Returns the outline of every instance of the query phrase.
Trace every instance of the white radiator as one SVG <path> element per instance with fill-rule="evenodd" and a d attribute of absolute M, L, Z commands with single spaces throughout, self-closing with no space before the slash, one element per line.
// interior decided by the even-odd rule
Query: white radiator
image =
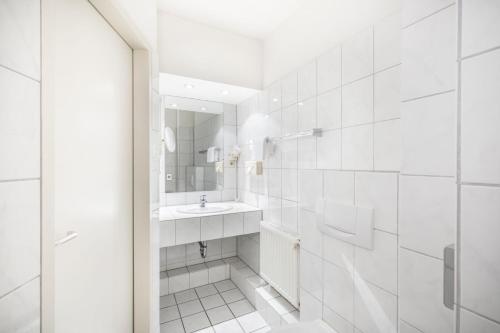
<path fill-rule="evenodd" d="M 285 232 L 270 224 L 262 222 L 260 232 L 260 275 L 265 280 L 295 307 L 299 307 L 299 239 L 291 234 Z"/>

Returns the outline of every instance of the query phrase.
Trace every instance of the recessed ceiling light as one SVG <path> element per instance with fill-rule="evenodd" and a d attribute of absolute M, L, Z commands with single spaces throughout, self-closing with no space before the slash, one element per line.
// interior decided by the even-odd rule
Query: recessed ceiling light
<path fill-rule="evenodd" d="M 170 105 L 172 106 L 170 107 L 176 108 L 177 106 L 178 105 L 174 103 Z"/>
<path fill-rule="evenodd" d="M 195 87 L 191 84 L 186 84 L 183 86 L 187 89 L 192 89 Z"/>
<path fill-rule="evenodd" d="M 222 90 L 221 93 L 223 95 L 228 95 L 229 93 L 229 91 L 227 90 Z"/>
<path fill-rule="evenodd" d="M 271 100 L 274 102 L 278 102 L 278 97 L 277 99 L 276 97 Z"/>
<path fill-rule="evenodd" d="M 299 106 L 303 106 L 305 104 L 303 102 L 299 102 L 298 104 Z"/>
<path fill-rule="evenodd" d="M 202 105 L 201 110 L 202 111 L 206 111 L 206 107 L 203 107 Z"/>

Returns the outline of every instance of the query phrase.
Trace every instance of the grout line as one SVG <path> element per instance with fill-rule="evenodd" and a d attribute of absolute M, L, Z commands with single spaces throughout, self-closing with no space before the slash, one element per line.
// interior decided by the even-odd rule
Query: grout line
<path fill-rule="evenodd" d="M 401 318 L 398 319 L 403 322 L 407 325 L 411 327 L 419 332 L 425 333 L 419 329 L 405 320 Z"/>
<path fill-rule="evenodd" d="M 438 178 L 449 178 L 453 179 L 457 176 L 452 176 L 438 175 L 434 175 L 418 174 L 404 173 L 400 173 L 401 176 L 412 177 L 421 177 Z"/>
<path fill-rule="evenodd" d="M 416 254 L 417 254 L 431 258 L 436 260 L 443 261 L 443 259 L 438 257 L 436 257 L 432 255 L 427 254 L 423 252 L 416 250 L 403 246 L 400 245 L 399 248 L 412 252 Z"/>
<path fill-rule="evenodd" d="M 462 113 L 461 111 L 462 89 L 462 25 L 463 21 L 462 10 L 463 5 L 462 0 L 458 0 L 457 7 L 457 76 L 456 113 L 456 132 L 456 178 L 457 182 L 456 189 L 456 210 L 457 208 L 456 219 L 455 244 L 454 262 L 456 269 L 454 273 L 454 284 L 453 296 L 455 304 L 461 304 L 461 248 L 461 181 L 462 177 L 461 164 L 461 139 L 462 135 L 461 124 Z M 455 315 L 455 328 L 457 332 L 460 332 L 460 319 L 461 315 L 457 306 L 453 306 L 453 310 Z"/>
<path fill-rule="evenodd" d="M 485 187 L 487 187 L 500 188 L 500 184 L 485 183 L 467 182 L 459 182 L 460 185 L 467 186 Z"/>
<path fill-rule="evenodd" d="M 461 57 L 461 50 L 459 50 L 459 57 L 458 55 L 459 62 L 473 58 L 479 56 L 492 52 L 499 50 L 500 50 L 500 46 L 496 46 L 491 48 L 490 48 L 465 56 Z M 461 7 L 459 11 L 461 14 Z M 462 41 L 459 41 L 459 45 L 460 43 Z"/>
<path fill-rule="evenodd" d="M 426 95 L 410 98 L 402 100 L 401 99 L 401 103 L 406 103 L 415 101 L 419 100 L 436 96 L 445 94 L 450 93 L 455 91 L 455 89 L 449 89 L 449 90 L 438 92 Z"/>
<path fill-rule="evenodd" d="M 487 316 L 480 313 L 476 311 L 462 305 L 458 305 L 461 309 L 465 309 L 465 310 L 474 314 L 485 319 L 495 323 L 499 325 L 500 325 L 500 321 Z M 460 312 L 459 310 L 458 312 Z"/>
<path fill-rule="evenodd" d="M 40 274 L 38 274 L 25 282 L 19 285 L 2 295 L 0 295 L 0 300 L 10 295 L 18 290 L 22 288 L 31 282 L 35 280 L 40 277 Z"/>
<path fill-rule="evenodd" d="M 10 179 L 0 180 L 0 184 L 3 183 L 19 182 L 28 181 L 39 181 L 42 179 L 38 177 L 39 178 L 28 178 Z"/>
<path fill-rule="evenodd" d="M 2 68 L 6 70 L 14 73 L 24 77 L 25 78 L 29 79 L 35 82 L 40 84 L 41 82 L 41 80 L 40 79 L 36 79 L 32 77 L 17 70 L 11 68 L 4 65 L 0 64 L 0 68 Z"/>
<path fill-rule="evenodd" d="M 425 16 L 420 18 L 415 21 L 410 23 L 407 25 L 402 27 L 401 30 L 411 27 L 441 12 L 455 5 L 455 1 L 454 3 L 447 5 L 447 6 L 440 9 Z"/>

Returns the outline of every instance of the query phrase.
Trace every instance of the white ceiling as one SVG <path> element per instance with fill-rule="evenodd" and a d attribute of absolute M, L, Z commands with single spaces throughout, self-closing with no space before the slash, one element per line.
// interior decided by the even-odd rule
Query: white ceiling
<path fill-rule="evenodd" d="M 195 0 L 158 0 L 159 10 L 164 11 L 182 18 L 201 23 L 254 38 L 262 39 L 288 17 L 294 13 L 303 4 L 308 0 Z"/>
<path fill-rule="evenodd" d="M 258 92 L 258 90 L 243 87 L 203 80 L 186 77 L 165 73 L 160 73 L 159 86 L 161 95 L 165 95 L 190 98 L 206 101 L 218 102 L 232 104 L 237 104 L 244 100 L 249 98 Z M 187 87 L 191 84 L 191 88 Z M 228 92 L 226 94 L 222 92 Z"/>

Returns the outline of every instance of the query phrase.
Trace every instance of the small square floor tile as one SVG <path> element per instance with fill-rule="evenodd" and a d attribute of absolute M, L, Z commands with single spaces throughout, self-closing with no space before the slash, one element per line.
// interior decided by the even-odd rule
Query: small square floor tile
<path fill-rule="evenodd" d="M 214 325 L 233 319 L 234 317 L 229 308 L 225 305 L 220 307 L 219 307 L 208 310 L 207 313 L 208 316 L 212 325 Z"/>
<path fill-rule="evenodd" d="M 211 327 L 210 327 L 194 332 L 197 333 L 215 333 L 214 329 Z"/>
<path fill-rule="evenodd" d="M 216 333 L 245 333 L 239 324 L 236 320 L 231 320 L 226 322 L 216 325 L 213 327 Z"/>
<path fill-rule="evenodd" d="M 186 333 L 196 332 L 197 331 L 210 327 L 210 322 L 205 312 L 201 312 L 196 314 L 182 318 L 182 322 L 183 322 Z"/>
<path fill-rule="evenodd" d="M 221 293 L 221 295 L 226 303 L 231 303 L 244 299 L 245 297 L 241 292 L 239 289 L 233 289 Z"/>
<path fill-rule="evenodd" d="M 200 300 L 205 310 L 207 310 L 224 305 L 225 305 L 225 303 L 221 296 L 219 294 L 215 294 L 215 295 L 208 296 L 204 298 L 201 298 Z"/>
<path fill-rule="evenodd" d="M 161 309 L 160 310 L 160 323 L 164 323 L 170 321 L 181 318 L 176 304 L 173 306 Z"/>
<path fill-rule="evenodd" d="M 176 319 L 178 320 L 171 321 L 160 325 L 160 332 L 163 333 L 185 333 L 183 326 L 183 325 L 180 319 Z"/>
<path fill-rule="evenodd" d="M 201 298 L 216 294 L 218 293 L 217 290 L 213 284 L 209 284 L 207 285 L 195 288 L 196 292 L 197 293 L 199 298 Z"/>
<path fill-rule="evenodd" d="M 230 280 L 223 280 L 225 281 L 221 281 L 214 284 L 218 291 L 222 293 L 222 292 L 237 288 L 236 287 L 236 285 Z"/>
<path fill-rule="evenodd" d="M 175 300 L 174 295 L 170 294 L 172 295 L 168 295 L 162 296 L 160 298 L 160 308 L 170 307 L 171 306 L 176 305 L 176 301 Z"/>
<path fill-rule="evenodd" d="M 252 332 L 253 333 L 266 333 L 271 331 L 271 327 L 267 326 L 265 327 Z"/>
<path fill-rule="evenodd" d="M 198 299 L 187 302 L 178 305 L 181 316 L 181 317 L 185 317 L 188 316 L 204 311 L 202 306 L 199 300 Z"/>
<path fill-rule="evenodd" d="M 254 307 L 252 306 L 248 300 L 244 299 L 231 303 L 228 305 L 235 317 L 239 317 L 252 312 L 255 311 Z"/>
<path fill-rule="evenodd" d="M 238 318 L 237 319 L 240 324 L 243 328 L 246 333 L 255 331 L 255 330 L 263 328 L 267 326 L 266 322 L 260 314 L 256 311 L 245 315 Z"/>
<path fill-rule="evenodd" d="M 189 289 L 175 294 L 175 298 L 178 304 L 197 299 L 198 297 L 194 289 Z"/>

